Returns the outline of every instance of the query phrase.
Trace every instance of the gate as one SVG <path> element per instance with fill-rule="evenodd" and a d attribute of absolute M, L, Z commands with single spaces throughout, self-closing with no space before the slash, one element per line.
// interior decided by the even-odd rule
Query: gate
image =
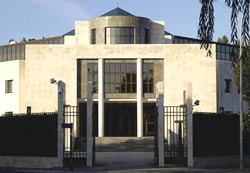
<path fill-rule="evenodd" d="M 66 128 L 64 128 L 64 142 L 63 159 L 64 167 L 68 167 L 73 165 L 74 167 L 85 166 L 86 166 L 86 151 L 87 147 L 86 140 L 86 114 L 80 113 L 79 108 L 78 106 L 69 106 L 65 105 L 64 108 L 64 121 L 63 119 L 64 124 L 72 124 L 72 129 Z"/>
<path fill-rule="evenodd" d="M 165 164 L 174 164 L 187 165 L 187 109 L 186 105 L 181 105 L 183 106 L 164 106 L 164 118 L 165 122 L 164 125 L 165 133 L 164 148 L 165 154 L 164 152 Z"/>

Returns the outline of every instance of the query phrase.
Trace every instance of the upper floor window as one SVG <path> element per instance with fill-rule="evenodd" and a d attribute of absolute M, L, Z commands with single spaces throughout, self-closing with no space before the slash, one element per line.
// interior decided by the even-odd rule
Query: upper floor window
<path fill-rule="evenodd" d="M 5 112 L 5 114 L 3 115 L 8 116 L 13 116 L 13 112 Z"/>
<path fill-rule="evenodd" d="M 231 93 L 231 80 L 229 79 L 225 79 L 225 93 Z"/>
<path fill-rule="evenodd" d="M 136 64 L 134 63 L 106 63 L 105 66 L 105 83 L 104 81 L 105 87 L 105 93 L 136 93 Z"/>
<path fill-rule="evenodd" d="M 231 59 L 231 54 L 233 47 L 233 46 L 221 44 L 216 44 L 216 57 L 217 59 L 226 60 L 230 61 Z M 238 53 L 237 54 L 238 50 L 238 49 L 236 46 L 234 50 L 237 55 Z"/>
<path fill-rule="evenodd" d="M 96 29 L 92 29 L 91 32 L 91 44 L 96 44 Z"/>
<path fill-rule="evenodd" d="M 106 28 L 106 44 L 134 44 L 134 28 L 132 27 L 110 27 Z"/>
<path fill-rule="evenodd" d="M 5 83 L 5 93 L 13 93 L 13 80 L 6 80 Z"/>
<path fill-rule="evenodd" d="M 144 29 L 144 34 L 145 34 L 144 38 L 144 42 L 145 44 L 149 44 L 149 37 L 150 33 L 149 35 L 149 29 Z"/>
<path fill-rule="evenodd" d="M 154 68 L 153 63 L 144 63 L 143 66 L 143 92 L 146 93 L 153 93 L 154 77 L 153 78 L 154 74 Z"/>
<path fill-rule="evenodd" d="M 88 81 L 92 81 L 93 89 L 93 93 L 97 93 L 98 89 L 98 64 L 96 63 L 89 63 L 87 64 L 88 72 Z"/>

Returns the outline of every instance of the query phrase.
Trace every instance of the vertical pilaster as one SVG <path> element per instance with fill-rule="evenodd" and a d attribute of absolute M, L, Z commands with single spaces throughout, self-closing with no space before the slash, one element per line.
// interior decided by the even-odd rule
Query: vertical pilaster
<path fill-rule="evenodd" d="M 104 76 L 104 60 L 102 59 L 98 59 L 98 135 L 99 137 L 103 137 L 104 135 L 104 80 L 103 82 Z"/>
<path fill-rule="evenodd" d="M 142 137 L 143 135 L 143 103 L 142 98 L 143 100 L 142 85 L 142 59 L 138 58 L 137 61 L 137 137 Z"/>

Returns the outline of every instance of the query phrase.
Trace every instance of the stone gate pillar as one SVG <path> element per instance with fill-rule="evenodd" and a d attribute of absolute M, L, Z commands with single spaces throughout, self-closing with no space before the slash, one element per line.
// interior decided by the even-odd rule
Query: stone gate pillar
<path fill-rule="evenodd" d="M 193 114 L 192 110 L 193 108 L 192 91 L 192 83 L 187 83 L 186 88 L 186 98 L 185 103 L 187 106 L 187 166 L 189 167 L 193 167 Z"/>

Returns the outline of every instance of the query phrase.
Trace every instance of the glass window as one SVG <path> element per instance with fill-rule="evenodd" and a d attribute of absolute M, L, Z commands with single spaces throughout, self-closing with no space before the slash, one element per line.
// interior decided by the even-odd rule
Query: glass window
<path fill-rule="evenodd" d="M 54 44 L 59 44 L 59 40 L 57 39 L 55 39 L 54 42 Z"/>
<path fill-rule="evenodd" d="M 16 59 L 20 59 L 20 45 L 17 45 L 16 48 Z"/>
<path fill-rule="evenodd" d="M 3 50 L 3 57 L 4 61 L 7 61 L 7 47 L 4 47 Z"/>
<path fill-rule="evenodd" d="M 149 29 L 145 29 L 144 32 L 145 36 L 144 37 L 144 42 L 145 44 L 149 44 Z"/>
<path fill-rule="evenodd" d="M 3 115 L 8 116 L 13 116 L 13 112 L 5 112 L 5 114 Z"/>
<path fill-rule="evenodd" d="M 3 55 L 3 50 L 4 49 L 0 48 L 0 62 L 3 61 L 3 56 L 2 53 Z"/>
<path fill-rule="evenodd" d="M 20 52 L 21 50 L 20 59 L 25 59 L 25 45 L 21 45 Z"/>
<path fill-rule="evenodd" d="M 59 44 L 64 44 L 64 39 L 59 39 Z"/>
<path fill-rule="evenodd" d="M 154 86 L 153 88 L 154 82 L 154 68 L 153 63 L 144 63 L 143 66 L 143 92 L 146 93 L 152 93 L 155 91 L 153 90 Z"/>
<path fill-rule="evenodd" d="M 89 63 L 87 64 L 88 74 L 88 81 L 92 81 L 93 87 L 93 93 L 97 93 L 98 91 L 98 64 L 96 63 Z"/>
<path fill-rule="evenodd" d="M 12 60 L 16 60 L 16 46 L 12 46 L 12 52 L 11 50 L 12 54 Z"/>
<path fill-rule="evenodd" d="M 104 78 L 105 87 L 105 92 L 108 93 L 136 93 L 136 65 L 135 63 L 106 63 L 105 66 L 105 75 L 104 73 L 105 79 Z M 134 67 L 135 69 L 133 72 Z"/>
<path fill-rule="evenodd" d="M 91 44 L 96 44 L 96 29 L 91 29 Z"/>
<path fill-rule="evenodd" d="M 106 28 L 106 44 L 133 44 L 134 42 L 134 28 L 132 27 L 120 27 L 122 28 L 116 27 L 109 27 L 111 28 Z"/>
<path fill-rule="evenodd" d="M 13 80 L 6 80 L 5 83 L 5 93 L 13 93 Z"/>
<path fill-rule="evenodd" d="M 7 50 L 7 59 L 8 61 L 12 60 L 11 57 L 12 53 L 11 52 L 11 47 L 8 47 Z"/>
<path fill-rule="evenodd" d="M 225 79 L 225 93 L 231 93 L 231 80 L 229 79 Z"/>
<path fill-rule="evenodd" d="M 216 58 L 218 59 L 230 61 L 231 59 L 231 55 L 233 48 L 233 46 L 229 45 L 224 45 L 217 43 L 216 48 Z M 237 52 L 238 50 L 238 48 L 236 47 L 234 47 L 234 51 Z"/>

